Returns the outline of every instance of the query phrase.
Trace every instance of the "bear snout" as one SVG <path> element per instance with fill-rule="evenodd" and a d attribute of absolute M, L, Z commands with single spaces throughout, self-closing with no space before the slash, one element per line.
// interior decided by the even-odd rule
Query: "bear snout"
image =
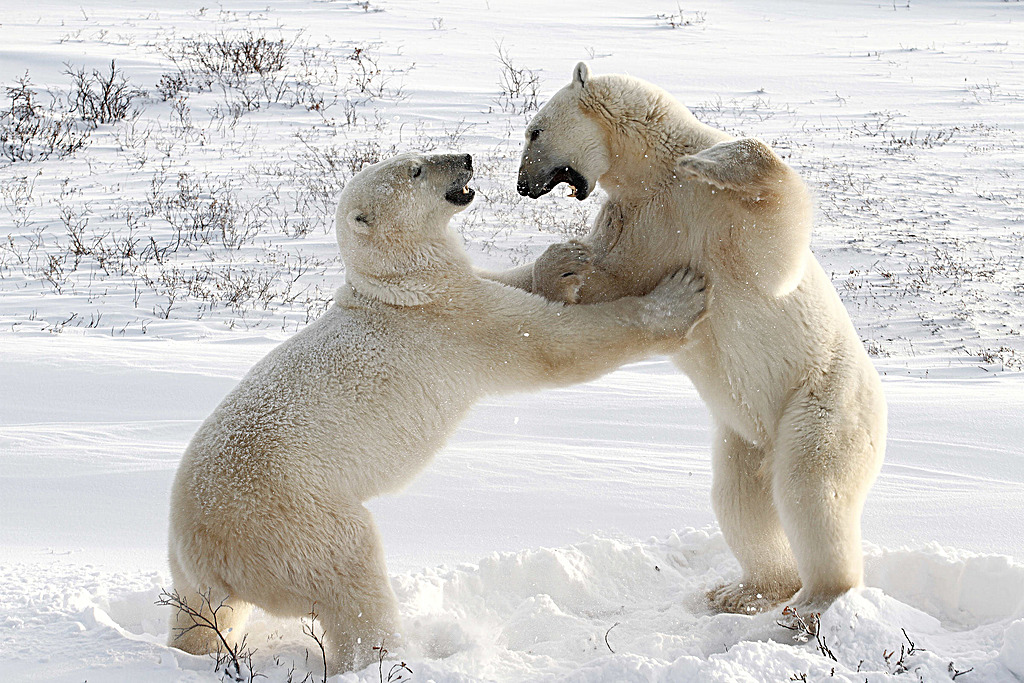
<path fill-rule="evenodd" d="M 547 180 L 554 174 L 548 173 L 540 174 L 539 178 L 534 174 L 531 176 L 530 168 L 531 164 L 524 162 L 520 167 L 517 183 L 517 190 L 520 195 L 528 197 L 532 199 L 536 199 L 547 193 L 552 189 L 553 185 L 548 186 Z"/>
<path fill-rule="evenodd" d="M 546 194 L 563 182 L 571 186 L 572 190 L 570 196 L 582 201 L 590 194 L 591 189 L 590 184 L 584 176 L 571 166 L 562 166 L 551 169 L 532 179 L 528 169 L 528 164 L 525 162 L 521 165 L 517 185 L 517 190 L 520 195 L 536 199 Z"/>
<path fill-rule="evenodd" d="M 530 185 L 523 169 L 521 168 L 518 176 L 517 189 L 518 193 L 522 196 L 530 196 Z M 536 198 L 535 196 L 530 198 Z"/>

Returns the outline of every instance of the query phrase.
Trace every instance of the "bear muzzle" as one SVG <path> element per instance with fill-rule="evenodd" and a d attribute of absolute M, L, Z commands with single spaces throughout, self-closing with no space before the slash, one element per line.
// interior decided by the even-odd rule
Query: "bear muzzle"
<path fill-rule="evenodd" d="M 581 201 L 590 195 L 591 189 L 587 180 L 583 175 L 570 166 L 566 165 L 553 168 L 539 175 L 538 179 L 532 179 L 527 169 L 525 162 L 520 168 L 517 185 L 517 190 L 520 195 L 536 199 L 548 193 L 558 185 L 564 182 L 572 187 L 572 191 L 569 195 Z"/>
<path fill-rule="evenodd" d="M 467 186 L 473 176 L 472 165 L 472 161 L 470 155 L 461 155 L 459 158 L 462 168 L 453 183 L 446 191 L 444 195 L 445 200 L 458 206 L 465 206 L 472 202 L 475 196 L 475 190 Z"/>

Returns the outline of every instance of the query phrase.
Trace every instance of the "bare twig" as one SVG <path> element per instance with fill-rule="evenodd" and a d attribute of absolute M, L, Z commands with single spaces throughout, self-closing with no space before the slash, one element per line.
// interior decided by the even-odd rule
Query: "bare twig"
<path fill-rule="evenodd" d="M 383 667 L 385 659 L 389 653 L 385 646 L 383 639 L 381 645 L 372 647 L 378 653 L 378 671 L 380 683 L 397 683 L 408 680 L 406 674 L 411 675 L 413 672 L 404 661 L 392 665 L 385 676 Z"/>
<path fill-rule="evenodd" d="M 608 629 L 604 635 L 604 641 L 610 652 L 615 653 L 615 652 L 610 645 L 608 637 L 612 629 L 619 625 L 620 622 L 616 622 Z"/>
<path fill-rule="evenodd" d="M 212 604 L 209 590 L 199 593 L 200 601 L 198 608 L 188 604 L 187 600 L 176 591 L 168 592 L 162 589 L 155 604 L 174 608 L 187 615 L 192 622 L 189 626 L 174 628 L 179 638 L 195 629 L 209 629 L 216 635 L 218 642 L 218 651 L 214 655 L 217 671 L 221 670 L 234 681 L 240 683 L 246 681 L 251 682 L 262 675 L 255 672 L 252 666 L 251 658 L 255 651 L 247 648 L 245 637 L 233 647 L 226 639 L 218 620 L 218 615 L 221 609 L 234 609 L 222 601 L 215 608 Z M 247 673 L 242 670 L 244 663 Z"/>
<path fill-rule="evenodd" d="M 321 654 L 321 658 L 324 670 L 322 682 L 327 683 L 328 676 L 326 651 L 323 638 L 324 634 L 322 629 L 319 635 L 315 632 L 315 627 L 318 615 L 315 609 L 315 603 L 314 603 L 309 614 L 310 622 L 308 625 L 303 625 L 303 633 L 310 637 L 316 642 Z"/>

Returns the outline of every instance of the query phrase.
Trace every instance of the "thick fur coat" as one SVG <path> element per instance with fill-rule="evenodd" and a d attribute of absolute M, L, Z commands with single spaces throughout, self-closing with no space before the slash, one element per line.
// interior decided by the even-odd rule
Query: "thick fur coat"
<path fill-rule="evenodd" d="M 738 581 L 709 589 L 708 598 L 715 609 L 750 613 L 787 600 L 803 606 L 822 605 L 863 581 L 860 517 L 867 492 L 881 465 L 885 446 L 886 408 L 879 379 L 833 286 L 808 247 L 813 208 L 804 182 L 767 145 L 756 139 L 737 139 L 703 124 L 668 93 L 639 79 L 617 75 L 591 77 L 585 65 L 578 65 L 571 83 L 555 94 L 528 125 L 519 179 L 519 192 L 537 198 L 561 182 L 572 184 L 577 198 L 586 197 L 598 183 L 609 194 L 590 234 L 581 241 L 552 246 L 536 264 L 491 277 L 559 301 L 589 303 L 645 294 L 666 274 L 687 265 L 704 274 L 713 296 L 706 317 L 672 358 L 692 380 L 714 416 L 713 505 L 722 531 L 744 570 Z"/>
<path fill-rule="evenodd" d="M 705 298 L 700 278 L 686 273 L 673 274 L 649 296 L 592 306 L 566 306 L 476 276 L 448 223 L 454 214 L 471 201 L 469 155 L 404 155 L 364 169 L 344 188 L 337 214 L 337 232 L 348 280 L 325 315 L 262 359 L 202 424 L 183 456 L 172 490 L 169 553 L 175 591 L 194 609 L 202 608 L 204 594 L 213 605 L 226 604 L 218 615 L 221 630 L 237 642 L 252 605 L 281 616 L 302 616 L 315 607 L 327 636 L 332 671 L 365 665 L 384 639 L 393 650 L 399 629 L 398 608 L 388 580 L 380 537 L 364 501 L 407 484 L 428 463 L 475 401 L 484 395 L 567 384 L 594 378 L 628 361 L 677 347 L 702 313 Z M 187 613 L 172 614 L 171 645 L 194 654 L 217 651 L 217 638 L 210 629 L 194 628 Z"/>

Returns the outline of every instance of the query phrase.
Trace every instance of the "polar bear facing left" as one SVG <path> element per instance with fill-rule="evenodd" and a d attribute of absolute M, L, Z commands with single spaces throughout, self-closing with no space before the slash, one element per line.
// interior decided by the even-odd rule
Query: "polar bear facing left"
<path fill-rule="evenodd" d="M 448 222 L 472 200 L 470 155 L 405 155 L 367 167 L 344 188 L 337 211 L 337 232 L 348 279 L 325 314 L 258 362 L 200 427 L 185 451 L 171 493 L 169 560 L 175 592 L 196 610 L 204 597 L 227 607 L 217 614 L 221 630 L 237 643 L 252 605 L 279 616 L 305 616 L 314 605 L 325 633 L 332 672 L 369 664 L 373 647 L 385 639 L 393 646 L 399 627 L 397 604 L 387 576 L 381 539 L 364 501 L 403 486 L 427 464 L 474 402 L 483 395 L 583 382 L 648 354 L 676 350 L 703 313 L 705 297 L 701 278 L 684 271 L 672 275 L 649 295 L 586 306 L 567 306 L 477 277 Z M 217 651 L 216 633 L 197 627 L 184 611 L 171 615 L 170 645 L 195 654 Z"/>
<path fill-rule="evenodd" d="M 591 233 L 578 243 L 551 247 L 553 257 L 496 277 L 555 299 L 591 303 L 644 293 L 683 263 L 699 267 L 716 294 L 705 321 L 672 359 L 687 374 L 709 408 L 714 424 L 712 502 L 724 537 L 741 564 L 742 577 L 709 590 L 709 605 L 720 611 L 752 613 L 786 601 L 803 611 L 821 611 L 841 594 L 862 584 L 861 512 L 886 450 L 886 405 L 879 377 L 833 285 L 809 248 L 813 212 L 809 194 L 800 176 L 763 142 L 750 138 L 737 139 L 702 123 L 669 93 L 639 79 L 613 74 L 593 77 L 581 62 L 569 83 L 541 108 L 527 128 L 518 190 L 537 198 L 565 180 L 582 200 L 600 183 L 608 195 Z"/>

